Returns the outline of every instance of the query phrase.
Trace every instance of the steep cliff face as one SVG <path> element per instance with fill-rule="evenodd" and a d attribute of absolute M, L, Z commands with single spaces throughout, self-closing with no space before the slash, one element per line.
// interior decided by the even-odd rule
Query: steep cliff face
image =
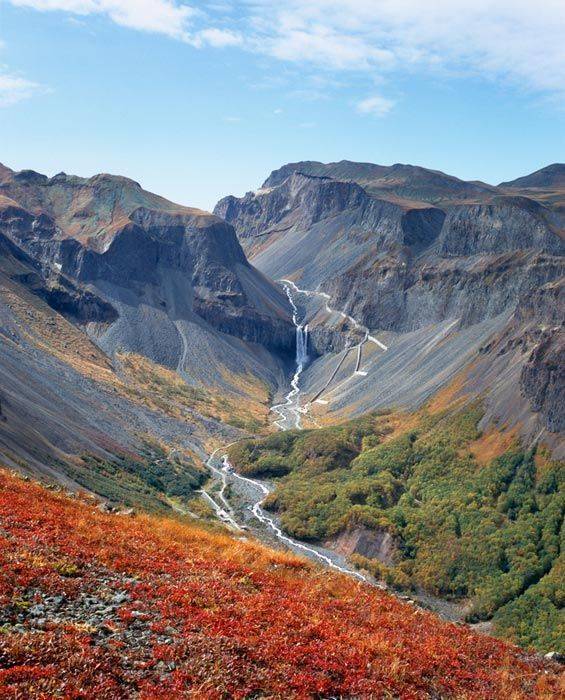
<path fill-rule="evenodd" d="M 4 204 L 0 220 L 7 235 L 45 268 L 54 269 L 90 288 L 117 308 L 121 320 L 128 314 L 130 326 L 144 326 L 144 339 L 130 344 L 134 333 L 115 331 L 121 323 L 98 337 L 101 345 L 111 352 L 118 347 L 135 350 L 157 361 L 176 366 L 185 347 L 182 336 L 188 329 L 174 328 L 175 324 L 203 322 L 222 332 L 249 342 L 261 344 L 281 353 L 292 352 L 293 331 L 285 298 L 277 288 L 249 265 L 231 226 L 214 216 L 198 210 L 178 206 L 143 190 L 138 184 L 125 178 L 101 175 L 86 179 L 61 174 L 49 179 L 31 170 L 5 175 L 0 186 Z M 177 336 L 176 352 L 166 353 L 167 331 L 160 327 L 165 320 L 169 336 Z M 164 334 L 161 341 L 150 337 Z"/>
<path fill-rule="evenodd" d="M 344 382 L 330 403 L 339 413 L 353 406 L 354 413 L 385 404 L 412 406 L 456 374 L 494 334 L 502 333 L 507 321 L 518 338 L 526 332 L 513 315 L 539 291 L 565 275 L 565 218 L 560 207 L 562 166 L 551 166 L 547 170 L 499 187 L 478 183 L 466 183 L 443 173 L 405 165 L 387 167 L 345 161 L 327 164 L 313 162 L 291 163 L 272 173 L 261 189 L 240 199 L 226 197 L 214 210 L 233 224 L 254 265 L 271 277 L 292 279 L 302 288 L 326 292 L 333 307 L 346 312 L 373 331 L 393 333 L 387 340 L 391 353 L 403 353 L 404 366 L 410 366 L 410 372 L 402 373 L 400 364 L 385 359 L 372 361 L 379 380 L 371 382 L 358 376 L 355 382 Z M 505 403 L 525 401 L 539 420 L 530 424 L 532 435 L 537 426 L 551 431 L 560 425 L 564 411 L 557 400 L 561 380 L 554 367 L 559 342 L 553 337 L 529 342 L 515 358 L 516 365 L 525 369 L 510 381 L 517 393 Z M 328 316 L 317 308 L 311 318 L 312 343 L 321 352 L 342 351 L 350 331 L 339 323 L 328 330 Z M 326 370 L 313 367 L 305 373 L 314 396 Z M 540 334 L 543 314 L 532 312 Z M 489 391 L 477 380 L 477 392 Z"/>
<path fill-rule="evenodd" d="M 472 204 L 455 207 L 449 210 L 440 235 L 439 256 L 464 256 L 497 253 L 530 249 L 561 255 L 565 252 L 565 245 L 552 224 L 552 214 L 538 203 L 525 197 L 500 197 L 494 198 L 489 204 Z"/>
<path fill-rule="evenodd" d="M 215 213 L 233 224 L 246 250 L 260 250 L 279 239 L 276 234 L 286 233 L 292 229 L 306 232 L 317 224 L 331 220 L 333 228 L 340 227 L 344 234 L 361 244 L 370 235 L 375 245 L 428 245 L 438 235 L 444 215 L 441 210 L 423 205 L 419 207 L 407 209 L 394 202 L 372 197 L 361 186 L 351 181 L 343 181 L 293 172 L 277 187 L 264 187 L 256 192 L 247 193 L 243 198 L 227 197 L 221 200 L 215 208 Z"/>
<path fill-rule="evenodd" d="M 398 331 L 414 330 L 428 324 L 451 318 L 468 325 L 493 317 L 513 307 L 521 297 L 563 273 L 562 256 L 565 251 L 561 219 L 544 205 L 523 196 L 493 195 L 494 187 L 465 183 L 433 171 L 393 166 L 398 178 L 403 174 L 402 186 L 420 187 L 420 192 L 437 192 L 443 186 L 444 202 L 451 196 L 483 194 L 484 202 L 451 203 L 442 209 L 420 202 L 412 206 L 377 197 L 353 181 L 339 181 L 317 173 L 337 173 L 371 183 L 393 180 L 390 169 L 362 164 L 341 163 L 327 165 L 307 163 L 285 166 L 271 175 L 258 193 L 249 193 L 239 201 L 230 197 L 220 202 L 215 211 L 233 223 L 254 264 L 273 278 L 296 278 L 302 287 L 323 289 L 343 309 L 353 314 L 369 327 Z M 300 168 L 316 172 L 315 176 L 299 173 Z"/>
<path fill-rule="evenodd" d="M 466 327 L 494 317 L 513 308 L 520 298 L 564 273 L 565 265 L 561 257 L 526 251 L 488 256 L 474 256 L 468 260 L 454 259 L 439 259 L 418 265 L 405 254 L 392 255 L 374 264 L 365 259 L 353 268 L 325 283 L 324 287 L 339 308 L 347 308 L 353 315 L 362 318 L 367 327 L 400 332 L 413 331 L 433 323 L 457 319 L 461 327 Z M 354 273 L 355 285 L 349 284 Z"/>
<path fill-rule="evenodd" d="M 563 408 L 563 398 L 565 394 L 565 370 L 562 359 L 565 355 L 565 333 L 563 328 L 554 328 L 544 331 L 523 369 L 520 378 L 522 390 L 529 401 L 533 411 L 538 412 L 544 417 L 544 421 L 548 430 L 555 433 L 565 431 L 565 412 Z"/>
<path fill-rule="evenodd" d="M 554 433 L 562 433 L 565 429 L 565 411 L 563 406 L 565 394 L 565 368 L 563 360 L 565 355 L 565 279 L 562 275 L 558 280 L 540 287 L 528 295 L 524 295 L 514 315 L 513 329 L 518 328 L 522 333 L 514 332 L 514 336 L 519 338 L 529 354 L 520 374 L 520 387 L 523 394 L 528 399 L 533 410 L 542 416 L 547 429 Z"/>
<path fill-rule="evenodd" d="M 52 308 L 79 325 L 84 325 L 92 322 L 102 324 L 110 323 L 116 320 L 118 314 L 112 305 L 73 281 L 53 267 L 44 266 L 21 249 L 4 233 L 0 232 L 0 270 L 3 275 L 45 301 Z M 46 222 L 40 218 L 36 219 L 14 204 L 0 210 L 0 231 L 26 231 L 34 226 L 38 236 Z"/>

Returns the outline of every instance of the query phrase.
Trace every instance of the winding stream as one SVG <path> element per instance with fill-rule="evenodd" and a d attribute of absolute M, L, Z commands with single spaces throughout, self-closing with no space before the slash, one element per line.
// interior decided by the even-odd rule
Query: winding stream
<path fill-rule="evenodd" d="M 271 492 L 270 488 L 263 482 L 238 474 L 229 462 L 227 454 L 216 455 L 226 449 L 231 445 L 217 449 L 210 455 L 206 465 L 219 481 L 222 488 L 216 493 L 217 501 L 208 493 L 203 490 L 203 495 L 212 506 L 220 520 L 235 530 L 241 531 L 246 527 L 237 521 L 236 515 L 224 493 L 229 483 L 245 486 L 245 500 L 252 500 L 252 505 L 246 506 L 256 520 L 274 535 L 278 539 L 293 550 L 342 573 L 367 581 L 366 577 L 359 572 L 347 567 L 343 557 L 323 547 L 307 545 L 284 534 L 276 520 L 268 515 L 262 507 L 262 503 Z M 357 357 L 354 372 L 344 381 L 367 374 L 360 370 L 362 345 L 367 342 L 373 342 L 383 350 L 387 350 L 386 346 L 371 335 L 368 329 L 349 315 L 331 308 L 328 303 L 330 298 L 326 293 L 300 289 L 291 280 L 281 280 L 292 310 L 292 319 L 296 329 L 296 367 L 291 383 L 290 391 L 285 395 L 283 403 L 273 405 L 270 410 L 279 416 L 273 423 L 281 430 L 301 429 L 302 425 L 301 416 L 308 412 L 310 403 L 301 407 L 299 379 L 308 361 L 308 324 L 299 321 L 299 312 L 293 296 L 293 292 L 314 296 L 319 296 L 326 300 L 326 310 L 330 313 L 337 313 L 349 321 L 354 328 L 363 332 L 363 339 L 355 346 L 348 345 L 334 372 L 326 384 L 316 395 L 313 400 L 319 400 L 320 395 L 327 389 L 349 351 L 357 350 Z"/>

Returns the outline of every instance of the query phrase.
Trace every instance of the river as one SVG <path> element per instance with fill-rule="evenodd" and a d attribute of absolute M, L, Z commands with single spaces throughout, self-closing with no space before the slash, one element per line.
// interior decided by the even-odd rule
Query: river
<path fill-rule="evenodd" d="M 257 480 L 238 474 L 232 467 L 225 452 L 230 445 L 215 450 L 207 461 L 207 466 L 216 478 L 220 487 L 218 491 L 202 494 L 214 509 L 218 518 L 234 531 L 253 530 L 261 540 L 283 543 L 286 547 L 327 567 L 365 581 L 366 577 L 349 566 L 344 557 L 322 546 L 304 543 L 286 535 L 275 517 L 268 514 L 262 507 L 262 503 L 272 490 L 272 486 L 267 482 Z M 302 294 L 324 298 L 327 312 L 340 314 L 357 330 L 362 331 L 362 340 L 355 345 L 348 345 L 344 356 L 338 362 L 338 369 L 348 351 L 358 353 L 354 371 L 349 379 L 366 374 L 360 368 L 361 348 L 364 343 L 371 341 L 386 351 L 386 346 L 369 334 L 369 330 L 352 317 L 329 306 L 329 296 L 322 292 L 299 289 L 291 280 L 281 280 L 291 308 L 296 337 L 295 371 L 291 380 L 289 392 L 285 396 L 283 402 L 275 404 L 270 409 L 277 417 L 273 423 L 279 430 L 302 429 L 302 416 L 308 412 L 309 404 L 301 405 L 300 378 L 308 362 L 308 324 L 301 317 L 294 295 Z M 336 373 L 337 369 L 314 398 L 322 402 L 319 397 L 328 387 Z M 230 486 L 230 500 L 226 496 L 226 489 Z"/>

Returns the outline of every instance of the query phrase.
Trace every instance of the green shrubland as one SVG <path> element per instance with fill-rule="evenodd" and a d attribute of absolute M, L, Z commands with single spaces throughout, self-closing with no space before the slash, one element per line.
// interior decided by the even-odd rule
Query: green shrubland
<path fill-rule="evenodd" d="M 291 431 L 237 444 L 230 449 L 230 459 L 241 473 L 275 480 L 276 487 L 264 505 L 278 514 L 282 525 L 289 534 L 305 540 L 325 540 L 356 524 L 393 534 L 399 554 L 391 567 L 358 556 L 355 562 L 396 587 L 420 588 L 444 598 L 469 600 L 468 622 L 492 619 L 497 632 L 519 643 L 543 649 L 565 649 L 563 601 L 563 532 L 565 463 L 552 460 L 516 444 L 489 461 L 478 461 L 472 448 L 481 435 L 478 426 L 483 411 L 477 406 L 452 414 L 430 414 L 422 410 L 410 429 L 400 430 L 389 414 L 374 414 L 336 426 L 314 431 Z"/>
<path fill-rule="evenodd" d="M 199 488 L 207 478 L 206 470 L 188 457 L 171 457 L 157 443 L 146 441 L 137 454 L 117 454 L 109 459 L 87 453 L 74 463 L 60 463 L 58 467 L 81 486 L 116 503 L 142 508 L 151 512 L 171 511 L 170 498 L 185 502 L 194 496 L 195 490 Z"/>

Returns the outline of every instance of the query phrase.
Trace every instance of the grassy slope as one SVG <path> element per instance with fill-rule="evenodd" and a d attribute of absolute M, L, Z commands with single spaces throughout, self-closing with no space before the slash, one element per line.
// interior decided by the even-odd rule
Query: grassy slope
<path fill-rule="evenodd" d="M 100 514 L 89 500 L 71 499 L 0 470 L 0 610 L 4 624 L 0 629 L 0 697 L 50 698 L 191 697 L 316 697 L 320 696 L 497 698 L 558 697 L 556 667 L 523 657 L 519 650 L 491 638 L 475 635 L 466 627 L 447 624 L 366 585 L 315 568 L 296 557 L 169 520 L 142 516 L 135 518 Z"/>
<path fill-rule="evenodd" d="M 244 473 L 280 478 L 267 506 L 279 512 L 284 529 L 297 537 L 322 541 L 358 524 L 390 532 L 398 544 L 398 553 L 392 567 L 354 555 L 355 562 L 398 588 L 420 586 L 438 596 L 471 599 L 468 620 L 475 621 L 493 618 L 496 632 L 518 643 L 544 650 L 565 649 L 565 622 L 563 612 L 563 529 L 565 464 L 551 461 L 540 449 L 537 454 L 524 453 L 515 442 L 509 446 L 502 437 L 497 446 L 492 433 L 482 438 L 477 428 L 481 410 L 465 408 L 454 415 L 443 411 L 434 414 L 426 411 L 411 416 L 385 415 L 369 416 L 320 431 L 285 433 L 231 447 L 232 463 Z"/>

